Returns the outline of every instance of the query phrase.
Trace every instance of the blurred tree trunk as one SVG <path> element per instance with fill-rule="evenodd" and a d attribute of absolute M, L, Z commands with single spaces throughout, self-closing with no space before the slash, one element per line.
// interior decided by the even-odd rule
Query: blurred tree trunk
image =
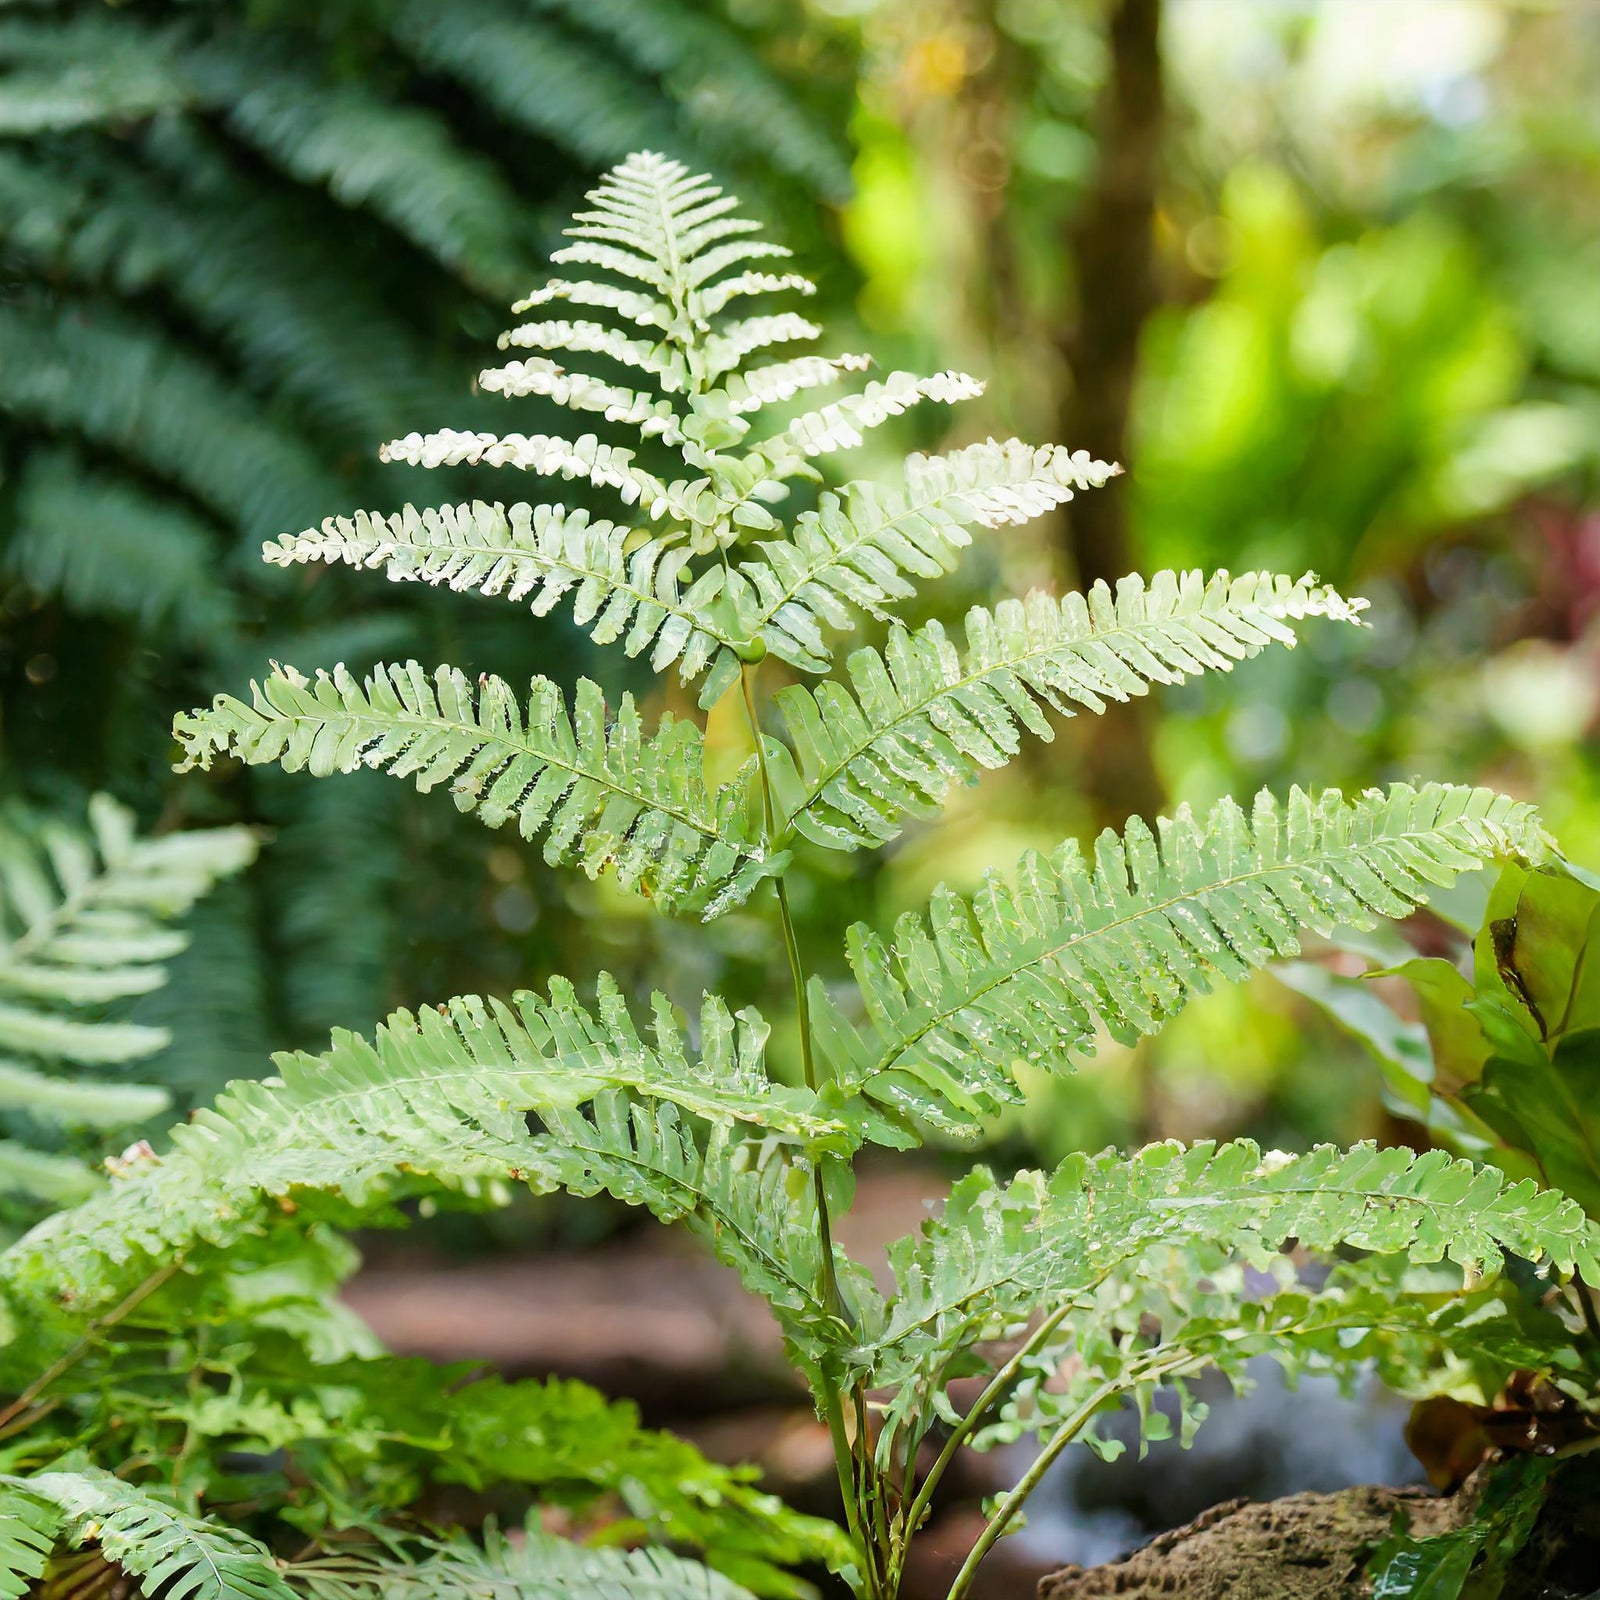
<path fill-rule="evenodd" d="M 1127 426 L 1141 331 L 1158 298 L 1154 260 L 1153 227 L 1164 127 L 1164 88 L 1159 36 L 1163 0 L 1113 0 L 1109 29 L 1110 70 L 1101 101 L 1097 174 L 1067 236 L 1078 293 L 1076 321 L 1059 339 L 1074 379 L 1055 436 L 1104 460 L 1127 463 Z M 1114 826 L 1133 813 L 1154 817 L 1164 798 L 1151 756 L 1149 703 L 1137 700 L 1100 717 L 1088 737 L 1085 785 L 1100 822 Z M 1127 479 L 1074 500 L 1067 523 L 1067 555 L 1081 585 L 1114 581 L 1139 565 L 1127 529 Z"/>

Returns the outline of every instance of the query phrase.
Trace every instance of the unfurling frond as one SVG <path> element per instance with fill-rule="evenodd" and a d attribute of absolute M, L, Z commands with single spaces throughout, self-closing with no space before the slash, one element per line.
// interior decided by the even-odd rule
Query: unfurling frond
<path fill-rule="evenodd" d="M 1173 684 L 1204 670 L 1228 670 L 1272 644 L 1295 645 L 1292 624 L 1313 616 L 1356 622 L 1365 602 L 1347 600 L 1308 577 L 1297 582 L 1270 574 L 1214 575 L 1166 571 L 1146 583 L 1137 577 L 1061 600 L 1036 592 L 1026 600 L 968 612 L 965 660 L 936 621 L 912 633 L 896 625 L 883 654 L 863 648 L 849 658 L 850 687 L 827 681 L 814 691 L 796 684 L 777 694 L 800 770 L 789 797 L 789 826 L 817 842 L 848 849 L 882 843 L 899 833 L 904 815 L 932 815 L 952 785 L 1004 764 L 1020 749 L 1019 727 L 1047 741 L 1053 737 L 1046 710 L 1072 716 L 1077 705 L 1102 712 L 1107 702 L 1144 694 L 1151 683 Z"/>
<path fill-rule="evenodd" d="M 1249 816 L 1231 799 L 1218 803 L 1202 826 L 1183 808 L 1154 834 L 1136 818 L 1120 837 L 1108 829 L 1096 842 L 1092 864 L 1071 841 L 1047 860 L 1034 852 L 1021 859 L 1011 883 L 992 871 L 971 901 L 941 888 L 926 918 L 908 913 L 887 942 L 860 924 L 849 932 L 850 959 L 868 1013 L 865 1027 L 853 1026 L 819 984 L 812 991 L 820 1050 L 843 1087 L 937 1124 L 966 1129 L 999 1103 L 1018 1099 L 1013 1069 L 1024 1062 L 1056 1066 L 1091 1048 L 1098 1025 L 1123 1041 L 1154 1031 L 1215 979 L 1238 981 L 1273 957 L 1296 953 L 1301 928 L 1370 927 L 1379 916 L 1401 917 L 1458 876 L 1503 856 L 1542 857 L 1547 845 L 1533 809 L 1484 788 L 1399 785 L 1348 802 L 1331 789 L 1315 799 L 1296 788 L 1284 807 L 1263 791 Z"/>
<path fill-rule="evenodd" d="M 524 839 L 545 831 L 546 862 L 580 866 L 593 878 L 612 866 L 623 884 L 649 894 L 663 910 L 715 914 L 741 901 L 782 862 L 764 852 L 747 815 L 747 773 L 712 794 L 706 786 L 700 730 L 666 715 L 648 737 L 630 695 L 624 695 L 612 718 L 598 685 L 580 679 L 570 715 L 559 687 L 544 678 L 532 680 L 524 708 L 504 680 L 485 676 L 475 690 L 464 673 L 443 666 L 430 678 L 417 663 L 377 667 L 363 685 L 341 667 L 310 680 L 286 666 L 252 688 L 252 705 L 221 695 L 212 707 L 179 718 L 174 729 L 186 755 L 180 770 L 208 766 L 218 753 L 322 775 L 370 767 L 413 779 L 421 791 L 447 783 L 458 808 L 497 828 L 514 818 Z"/>
<path fill-rule="evenodd" d="M 0 1477 L 7 1498 L 0 1502 L 0 1515 L 20 1500 L 30 1500 L 45 1511 L 25 1520 L 36 1545 L 38 1529 L 48 1527 L 55 1541 L 74 1549 L 94 1539 L 106 1559 L 177 1600 L 294 1600 L 294 1593 L 280 1576 L 271 1552 L 240 1531 L 189 1514 L 101 1468 L 85 1465 L 75 1469 Z M 0 1568 L 0 1593 L 18 1593 L 6 1587 L 7 1574 Z"/>
<path fill-rule="evenodd" d="M 824 671 L 832 656 L 823 631 L 851 628 L 858 610 L 883 621 L 893 605 L 916 592 L 910 577 L 934 579 L 954 569 L 960 553 L 970 542 L 969 527 L 1020 523 L 1072 499 L 1075 490 L 1103 485 L 1119 469 L 1059 447 L 1034 448 L 1014 439 L 1001 444 L 992 440 L 941 456 L 912 455 L 905 461 L 903 485 L 887 490 L 867 480 L 822 495 L 819 508 L 797 517 L 790 541 L 762 544 L 763 560 L 746 561 L 741 568 L 758 594 L 762 637 L 772 654 L 806 671 Z"/>

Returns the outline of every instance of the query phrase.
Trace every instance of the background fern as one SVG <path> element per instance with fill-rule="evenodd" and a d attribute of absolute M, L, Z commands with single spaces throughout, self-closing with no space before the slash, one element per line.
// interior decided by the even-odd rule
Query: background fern
<path fill-rule="evenodd" d="M 147 1069 L 172 1041 L 168 1028 L 126 1018 L 128 1000 L 156 995 L 168 982 L 167 962 L 185 949 L 187 936 L 171 926 L 221 879 L 237 874 L 256 857 L 257 838 L 243 827 L 215 828 L 140 839 L 126 810 L 102 794 L 89 803 L 88 828 L 30 815 L 16 804 L 0 825 L 0 1052 L 0 1148 L 0 1218 L 16 1222 L 46 1202 L 58 1204 L 82 1199 L 97 1187 L 96 1176 L 80 1156 L 116 1132 L 146 1123 L 171 1107 L 172 1095 L 163 1086 L 126 1081 L 116 1075 L 137 1061 Z"/>
<path fill-rule="evenodd" d="M 838 99 L 851 86 L 848 44 L 822 37 L 805 73 L 786 79 L 768 63 L 770 36 L 729 20 L 719 2 L 521 6 L 495 0 L 274 5 L 157 3 L 112 13 L 93 0 L 8 9 L 0 30 L 0 564 L 9 582 L 0 703 L 11 782 L 48 796 L 110 785 L 143 812 L 266 823 L 279 843 L 274 883 L 251 882 L 207 910 L 208 939 L 176 968 L 167 1002 L 227 1049 L 209 1068 L 193 1053 L 172 1063 L 179 1092 L 201 1098 L 287 1040 L 310 1041 L 332 1024 L 370 1024 L 405 993 L 468 987 L 529 962 L 528 935 L 496 924 L 485 840 L 399 795 L 383 798 L 390 826 L 364 827 L 361 807 L 252 774 L 206 789 L 169 780 L 163 733 L 173 705 L 201 701 L 267 656 L 341 659 L 357 672 L 386 656 L 447 659 L 464 616 L 399 589 L 348 597 L 259 567 L 256 545 L 337 509 L 404 499 L 402 469 L 372 470 L 372 444 L 436 417 L 490 427 L 498 401 L 462 392 L 466 342 L 486 332 L 485 312 L 529 292 L 561 218 L 595 169 L 644 144 L 676 148 L 738 181 L 750 201 L 808 220 L 847 186 Z M 478 614 L 472 630 L 512 682 L 582 651 L 561 628 L 542 635 Z M 433 908 L 465 879 L 483 891 L 449 914 L 474 937 L 472 959 Z M 189 979 L 224 944 L 230 952 L 223 986 Z M 338 903 L 363 907 L 336 939 L 319 932 Z M 820 230 L 805 236 L 813 260 L 835 259 Z M 556 906 L 537 878 L 526 892 L 549 913 Z M 421 924 L 440 932 L 415 943 L 401 932 Z M 453 865 L 415 872 L 445 851 Z"/>

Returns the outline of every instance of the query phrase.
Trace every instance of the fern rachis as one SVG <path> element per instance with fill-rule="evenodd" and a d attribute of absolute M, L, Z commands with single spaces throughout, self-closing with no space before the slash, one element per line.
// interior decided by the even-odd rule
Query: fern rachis
<path fill-rule="evenodd" d="M 385 448 L 386 457 L 426 465 L 472 460 L 585 482 L 619 502 L 612 516 L 525 502 L 358 514 L 268 545 L 271 562 L 332 562 L 550 610 L 567 594 L 593 639 L 700 682 L 702 707 L 739 687 L 752 756 L 714 788 L 698 723 L 663 716 L 651 732 L 632 699 L 581 681 L 571 703 L 543 679 L 522 699 L 498 679 L 410 663 L 371 675 L 276 667 L 247 704 L 226 696 L 176 723 L 187 767 L 226 758 L 331 776 L 366 765 L 437 787 L 490 827 L 515 819 L 552 865 L 613 872 L 663 914 L 707 918 L 772 899 L 792 981 L 802 1086 L 772 1080 L 763 1018 L 708 995 L 693 1026 L 657 995 L 649 1017 L 606 977 L 588 1004 L 565 979 L 506 1004 L 467 997 L 279 1062 L 279 1078 L 236 1087 L 155 1157 L 131 1159 L 106 1194 L 51 1219 L 0 1258 L 0 1296 L 39 1327 L 56 1363 L 120 1360 L 107 1329 L 149 1298 L 193 1289 L 224 1315 L 238 1261 L 328 1250 L 327 1224 L 383 1215 L 412 1198 L 496 1203 L 515 1185 L 611 1195 L 692 1228 L 772 1306 L 833 1439 L 849 1540 L 824 1547 L 864 1600 L 894 1600 L 935 1484 L 956 1447 L 1038 1433 L 1040 1461 L 998 1508 L 950 1592 L 956 1600 L 1050 1458 L 1119 1401 L 1265 1350 L 1298 1370 L 1422 1372 L 1448 1354 L 1499 1371 L 1528 1353 L 1494 1287 L 1508 1251 L 1552 1277 L 1600 1272 L 1600 1231 L 1570 1200 L 1457 1159 L 1367 1148 L 1278 1157 L 1244 1142 L 1070 1158 L 1051 1174 L 969 1175 L 919 1236 L 892 1245 L 889 1293 L 833 1242 L 833 1220 L 861 1144 L 913 1145 L 929 1127 L 967 1133 L 1018 1089 L 1019 1062 L 1069 1067 L 1103 1029 L 1123 1039 L 1155 1030 L 1194 994 L 1296 949 L 1299 933 L 1405 915 L 1464 871 L 1552 852 L 1531 809 L 1485 790 L 1426 785 L 1218 806 L 1024 859 L 965 898 L 943 888 L 885 938 L 861 926 L 847 936 L 854 997 L 810 979 L 788 907 L 792 850 L 877 846 L 1067 716 L 1293 643 L 1300 624 L 1357 620 L 1360 608 L 1307 576 L 1173 574 L 970 612 L 962 651 L 936 622 L 912 631 L 893 621 L 897 605 L 953 567 L 975 528 L 1007 528 L 1108 481 L 1115 469 L 1064 450 L 993 441 L 907 462 L 900 484 L 848 483 L 784 525 L 787 485 L 915 403 L 955 404 L 979 388 L 963 374 L 893 374 L 795 415 L 813 389 L 851 382 L 862 360 L 812 353 L 818 326 L 774 301 L 809 288 L 706 179 L 644 154 L 604 179 L 556 260 L 595 276 L 554 280 L 517 308 L 566 307 L 507 333 L 501 346 L 541 352 L 482 374 L 483 388 L 600 415 L 618 435 L 416 432 Z M 405 1539 L 371 1559 L 320 1554 L 271 1577 L 300 1593 L 474 1592 L 537 1570 L 565 1592 L 725 1595 L 725 1582 L 663 1554 L 611 1559 L 459 1538 Z M 0 1543 L 0 1581 L 25 1582 L 87 1487 L 14 1475 L 4 1483 L 29 1518 Z M 765 1523 L 721 1563 L 767 1586 L 798 1549 Z M 892 629 L 832 677 L 833 637 L 866 616 Z M 1300 1283 L 1283 1244 L 1344 1255 L 1327 1281 Z M 556 356 L 604 358 L 629 370 L 628 386 L 557 365 Z M 957 1416 L 945 1386 L 977 1371 L 991 1378 L 975 1408 Z M 1244 1268 L 1274 1274 L 1281 1292 L 1261 1301 L 1244 1292 Z M 1414 1294 L 1409 1273 L 1457 1271 L 1450 1291 Z M 800 678 L 769 697 L 770 656 Z M 173 1505 L 175 1537 L 196 1538 L 191 1506 Z M 309 1451 L 315 1425 L 272 1420 Z M 939 1424 L 951 1431 L 931 1468 L 922 1447 Z M 861 1421 L 885 1388 L 876 1434 Z"/>

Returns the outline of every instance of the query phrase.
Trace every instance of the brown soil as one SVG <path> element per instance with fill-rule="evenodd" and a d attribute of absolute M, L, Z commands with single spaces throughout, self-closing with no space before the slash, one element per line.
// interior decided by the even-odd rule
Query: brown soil
<path fill-rule="evenodd" d="M 1235 1501 L 1213 1508 L 1189 1525 L 1163 1535 L 1126 1559 L 1089 1570 L 1073 1566 L 1042 1579 L 1038 1587 L 1038 1600 L 1094 1600 L 1107 1595 L 1129 1600 L 1158 1596 L 1186 1600 L 1363 1600 L 1372 1593 L 1363 1575 L 1368 1556 L 1390 1532 L 1395 1512 L 1402 1511 L 1411 1530 L 1419 1536 L 1446 1531 L 1467 1513 L 1460 1498 L 1441 1499 L 1419 1490 L 1358 1487 L 1332 1494 L 1301 1494 L 1266 1503 Z"/>
<path fill-rule="evenodd" d="M 1209 1600 L 1371 1600 L 1364 1569 L 1374 1549 L 1388 1534 L 1397 1511 L 1417 1537 L 1444 1532 L 1469 1520 L 1476 1497 L 1476 1477 L 1453 1496 L 1441 1498 L 1420 1490 L 1359 1487 L 1332 1494 L 1301 1494 L 1266 1503 L 1236 1501 L 1213 1508 L 1188 1526 L 1163 1535 L 1124 1560 L 1087 1570 L 1075 1566 L 1047 1576 L 1038 1583 L 1038 1600 L 1154 1599 Z M 1510 1571 L 1501 1600 L 1598 1600 L 1600 1580 L 1600 1461 L 1581 1457 L 1566 1463 L 1554 1480 L 1534 1532 Z"/>

